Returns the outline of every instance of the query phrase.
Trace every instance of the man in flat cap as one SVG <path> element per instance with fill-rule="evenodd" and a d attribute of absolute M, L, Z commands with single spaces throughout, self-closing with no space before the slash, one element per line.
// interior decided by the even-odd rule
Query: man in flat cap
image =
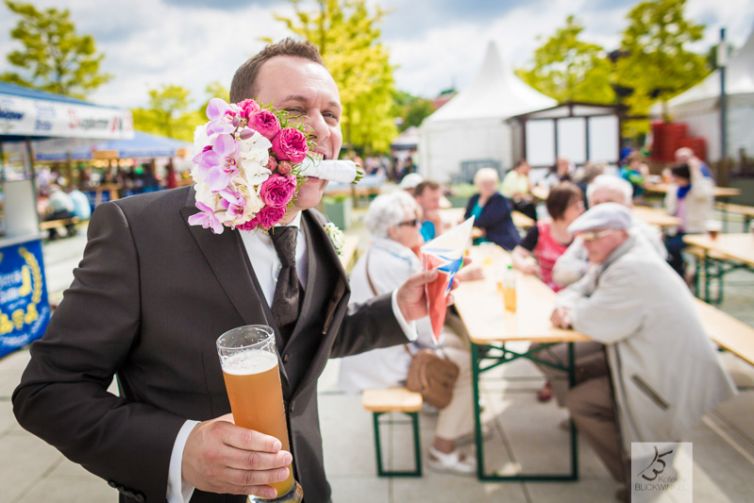
<path fill-rule="evenodd" d="M 566 395 L 566 404 L 578 428 L 590 443 L 617 482 L 624 484 L 630 482 L 629 457 L 632 442 L 674 442 L 689 440 L 689 431 L 704 414 L 735 393 L 733 385 L 719 363 L 716 353 L 700 322 L 693 298 L 683 281 L 660 256 L 637 243 L 637 238 L 628 232 L 632 222 L 630 211 L 618 203 L 603 203 L 589 210 L 571 224 L 569 231 L 582 239 L 589 255 L 590 269 L 584 278 L 559 294 L 557 306 L 550 317 L 554 325 L 579 331 L 603 346 L 587 342 L 597 348 L 589 365 L 577 370 L 577 383 Z M 627 498 L 627 491 L 623 489 L 618 492 L 620 500 Z"/>

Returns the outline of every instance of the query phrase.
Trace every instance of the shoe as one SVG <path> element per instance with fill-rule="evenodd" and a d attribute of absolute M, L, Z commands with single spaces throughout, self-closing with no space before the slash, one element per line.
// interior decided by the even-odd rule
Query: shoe
<path fill-rule="evenodd" d="M 428 465 L 430 469 L 440 472 L 454 473 L 461 475 L 472 475 L 476 473 L 476 461 L 472 456 L 462 453 L 458 447 L 450 453 L 443 453 L 430 446 L 429 451 Z"/>
<path fill-rule="evenodd" d="M 463 435 L 455 439 L 456 445 L 462 446 L 472 444 L 475 442 L 475 431 L 472 430 L 471 432 Z M 482 426 L 482 436 L 483 440 L 488 440 L 492 435 L 492 429 L 489 424 L 485 423 Z"/>

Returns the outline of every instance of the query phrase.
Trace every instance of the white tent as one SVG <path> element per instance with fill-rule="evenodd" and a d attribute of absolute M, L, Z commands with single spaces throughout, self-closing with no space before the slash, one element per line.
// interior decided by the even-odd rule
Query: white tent
<path fill-rule="evenodd" d="M 741 148 L 745 149 L 749 156 L 754 155 L 754 28 L 746 42 L 731 58 L 726 68 L 727 120 L 727 144 L 729 156 L 735 157 Z M 691 135 L 705 137 L 708 147 L 708 157 L 712 160 L 718 160 L 721 154 L 720 141 L 720 121 L 719 112 L 720 78 L 719 71 L 715 71 L 699 84 L 669 101 L 669 112 L 674 121 L 688 124 Z"/>
<path fill-rule="evenodd" d="M 440 181 L 447 181 L 461 172 L 461 163 L 465 161 L 485 161 L 504 170 L 513 165 L 510 127 L 505 121 L 508 117 L 556 105 L 555 101 L 524 84 L 503 61 L 494 42 L 489 42 L 481 68 L 470 86 L 463 90 L 440 109 L 425 119 L 420 128 L 419 155 L 420 161 L 419 170 L 425 177 Z"/>

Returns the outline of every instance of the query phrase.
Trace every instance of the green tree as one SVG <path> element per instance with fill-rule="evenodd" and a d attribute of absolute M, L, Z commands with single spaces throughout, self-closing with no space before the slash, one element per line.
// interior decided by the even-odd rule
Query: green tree
<path fill-rule="evenodd" d="M 149 106 L 145 108 L 136 108 L 132 110 L 135 129 L 146 132 L 192 142 L 195 127 L 206 121 L 203 110 L 201 114 L 192 106 L 189 90 L 181 86 L 168 84 L 158 89 L 149 89 Z"/>
<path fill-rule="evenodd" d="M 517 70 L 517 74 L 529 85 L 560 102 L 573 101 L 583 101 L 597 103 L 613 103 L 615 98 L 610 83 L 610 64 L 605 55 L 602 47 L 597 44 L 584 41 L 579 38 L 584 28 L 571 16 L 567 17 L 565 26 L 560 28 L 534 52 L 534 61 L 532 67 Z"/>
<path fill-rule="evenodd" d="M 696 84 L 710 72 L 705 55 L 690 51 L 687 47 L 703 38 L 704 25 L 694 23 L 684 17 L 685 0 L 651 0 L 639 3 L 630 10 L 627 16 L 629 23 L 622 35 L 621 49 L 628 55 L 617 62 L 617 78 L 619 83 L 634 90 L 633 94 L 626 99 L 631 115 L 646 115 L 654 102 L 659 101 L 663 104 L 663 113 L 667 118 L 667 103 L 669 99 Z M 648 130 L 648 121 L 633 122 L 633 129 L 623 132 L 629 137 Z"/>
<path fill-rule="evenodd" d="M 317 10 L 306 10 L 299 0 L 289 0 L 295 10 L 292 17 L 276 15 L 276 19 L 284 23 L 290 31 L 306 39 L 318 47 L 325 64 L 339 87 L 343 109 L 342 122 L 345 144 L 362 149 L 366 152 L 386 152 L 397 133 L 395 121 L 393 98 L 395 93 L 393 71 L 386 48 L 380 42 L 381 32 L 378 26 L 386 13 L 378 7 L 371 13 L 365 0 L 317 0 Z"/>
<path fill-rule="evenodd" d="M 18 70 L 0 73 L 0 80 L 31 88 L 78 98 L 85 98 L 89 92 L 104 84 L 113 77 L 109 74 L 100 72 L 100 66 L 105 54 L 97 52 L 96 44 L 93 36 L 77 34 L 68 9 L 48 8 L 40 11 L 34 5 L 9 0 L 4 1 L 10 11 L 21 17 L 11 32 L 11 38 L 21 43 L 24 49 L 11 51 L 7 56 L 8 62 Z"/>
<path fill-rule="evenodd" d="M 416 127 L 420 125 L 426 117 L 433 113 L 435 109 L 433 102 L 428 99 L 412 95 L 404 91 L 396 91 L 394 100 L 395 105 L 393 114 L 399 118 L 400 125 L 398 129 L 402 132 L 411 127 Z"/>

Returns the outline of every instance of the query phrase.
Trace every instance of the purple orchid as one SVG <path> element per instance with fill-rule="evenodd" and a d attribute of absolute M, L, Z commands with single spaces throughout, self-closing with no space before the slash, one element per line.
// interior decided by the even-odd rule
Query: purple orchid
<path fill-rule="evenodd" d="M 223 231 L 223 226 L 212 208 L 202 202 L 196 201 L 195 204 L 196 208 L 200 210 L 200 212 L 192 215 L 188 218 L 188 223 L 191 225 L 200 225 L 205 229 L 211 229 L 214 234 L 221 234 Z"/>
<path fill-rule="evenodd" d="M 238 172 L 237 160 L 238 150 L 238 145 L 231 135 L 221 134 L 215 137 L 212 143 L 211 149 L 206 149 L 195 157 L 194 162 L 201 168 L 200 172 L 203 182 L 206 183 L 213 192 L 218 192 L 227 186 L 231 180 Z"/>
<path fill-rule="evenodd" d="M 207 135 L 232 133 L 238 124 L 234 124 L 234 120 L 236 115 L 228 104 L 220 98 L 213 98 L 209 100 L 206 110 L 206 114 L 210 121 L 207 125 L 206 130 Z"/>

